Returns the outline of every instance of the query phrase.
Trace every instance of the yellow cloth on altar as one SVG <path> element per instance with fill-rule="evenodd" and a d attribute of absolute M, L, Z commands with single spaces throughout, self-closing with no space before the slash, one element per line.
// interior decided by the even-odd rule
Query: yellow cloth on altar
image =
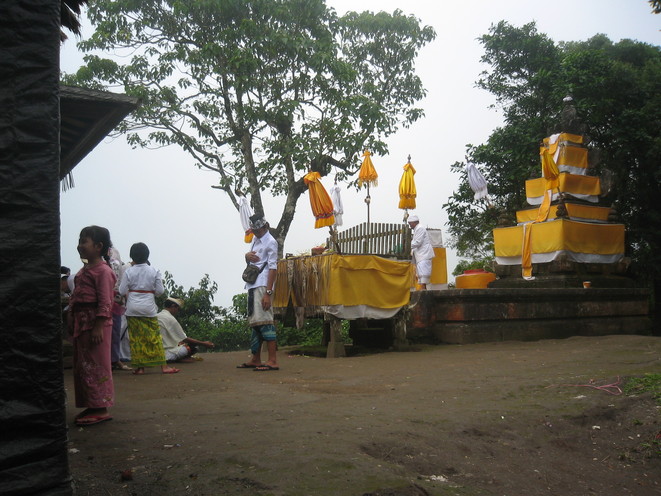
<path fill-rule="evenodd" d="M 558 175 L 558 187 L 561 192 L 572 194 L 576 194 L 590 196 L 597 196 L 601 193 L 600 186 L 600 181 L 598 177 L 564 173 Z M 525 181 L 526 197 L 529 199 L 542 197 L 545 193 L 547 189 L 547 181 L 544 177 Z"/>
<path fill-rule="evenodd" d="M 562 219 L 527 225 L 532 230 L 531 243 L 531 253 L 548 253 L 565 250 L 578 253 L 606 255 L 624 254 L 624 224 L 595 224 Z M 495 253 L 496 257 L 517 257 L 522 256 L 523 237 L 523 226 L 493 229 Z"/>
<path fill-rule="evenodd" d="M 342 305 L 346 306 L 365 305 L 384 309 L 401 307 L 408 304 L 413 283 L 413 265 L 409 262 L 396 261 L 372 255 L 340 255 L 333 253 L 324 255 L 297 257 L 279 261 L 274 302 L 274 307 L 286 307 L 290 299 L 295 307 Z"/>

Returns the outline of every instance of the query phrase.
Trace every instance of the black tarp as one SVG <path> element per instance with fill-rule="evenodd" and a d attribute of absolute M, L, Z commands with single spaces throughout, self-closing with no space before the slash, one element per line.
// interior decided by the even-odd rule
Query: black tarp
<path fill-rule="evenodd" d="M 66 448 L 65 400 L 61 359 L 61 332 L 59 290 L 59 114 L 58 91 L 59 72 L 60 0 L 0 0 L 0 268 L 0 330 L 2 338 L 0 346 L 0 495 L 72 495 Z"/>

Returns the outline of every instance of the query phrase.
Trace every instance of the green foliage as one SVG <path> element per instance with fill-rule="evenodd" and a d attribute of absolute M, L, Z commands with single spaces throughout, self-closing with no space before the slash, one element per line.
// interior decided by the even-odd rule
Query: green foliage
<path fill-rule="evenodd" d="M 184 305 L 179 312 L 177 318 L 188 336 L 203 341 L 214 341 L 216 351 L 230 351 L 247 350 L 250 346 L 251 329 L 247 324 L 247 293 L 241 293 L 232 297 L 232 307 L 227 308 L 215 306 L 213 300 L 218 288 L 217 283 L 211 281 L 207 273 L 201 280 L 198 287 L 192 287 L 186 290 L 175 282 L 172 274 L 165 272 L 164 277 L 165 293 L 155 299 L 160 309 L 168 296 L 184 300 Z M 282 346 L 305 345 L 320 345 L 323 337 L 323 321 L 319 319 L 306 319 L 304 328 L 277 326 L 278 344 Z M 348 338 L 348 332 L 346 328 L 343 334 L 346 341 Z"/>
<path fill-rule="evenodd" d="M 300 345 L 300 346 L 315 345 L 321 345 L 323 334 L 323 320 L 319 319 L 306 319 L 302 329 L 298 329 L 294 327 L 284 327 L 278 328 L 278 343 L 283 346 Z"/>
<path fill-rule="evenodd" d="M 633 377 L 628 379 L 623 388 L 625 393 L 629 395 L 637 395 L 648 392 L 651 393 L 657 404 L 661 405 L 661 374 L 657 373 L 649 373 L 639 377 Z"/>
<path fill-rule="evenodd" d="M 460 260 L 453 271 L 451 275 L 457 276 L 462 274 L 468 270 L 474 270 L 481 269 L 487 271 L 492 271 L 493 269 L 494 258 L 490 257 L 477 260 Z"/>
<path fill-rule="evenodd" d="M 263 213 L 261 194 L 285 195 L 287 199 L 274 235 L 282 247 L 292 220 L 297 200 L 307 190 L 302 176 L 311 169 L 327 176 L 335 166 L 341 180 L 357 171 L 364 146 L 381 155 L 387 151 L 385 138 L 424 115 L 415 105 L 426 93 L 413 65 L 420 49 L 436 37 L 433 29 L 398 11 L 388 13 L 351 12 L 340 18 L 323 0 L 190 1 L 164 0 L 99 0 L 90 4 L 87 15 L 95 26 L 95 34 L 78 45 L 86 54 L 86 66 L 64 78 L 68 83 L 91 87 L 114 86 L 141 99 L 141 106 L 117 128 L 133 146 L 179 146 L 189 154 L 197 167 L 217 172 L 219 184 L 238 209 L 235 187 L 249 192 L 254 210 Z M 121 57 L 110 61 L 98 53 L 110 52 Z"/>
<path fill-rule="evenodd" d="M 211 341 L 215 343 L 217 351 L 231 351 L 249 348 L 250 332 L 245 319 L 246 312 L 245 295 L 236 295 L 233 300 L 233 306 L 229 309 L 213 305 L 213 300 L 218 288 L 217 283 L 211 281 L 208 274 L 202 278 L 197 288 L 193 287 L 186 290 L 175 282 L 171 273 L 165 271 L 164 278 L 165 293 L 157 298 L 157 303 L 161 309 L 165 300 L 169 296 L 184 300 L 184 305 L 179 312 L 177 319 L 188 336 L 203 341 Z"/>
<path fill-rule="evenodd" d="M 452 169 L 461 175 L 461 185 L 445 205 L 449 218 L 449 231 L 460 256 L 477 259 L 493 254 L 492 229 L 500 225 L 513 225 L 515 211 L 526 207 L 524 180 L 540 176 L 539 143 L 542 138 L 560 131 L 560 120 L 563 97 L 569 94 L 574 97 L 574 106 L 590 140 L 591 157 L 601 157 L 593 173 L 610 175 L 614 187 L 605 200 L 616 208 L 627 228 L 627 250 L 641 279 L 647 281 L 659 277 L 661 269 L 661 212 L 658 201 L 661 190 L 661 48 L 626 39 L 614 44 L 605 35 L 598 35 L 586 41 L 555 44 L 545 35 L 538 33 L 534 23 L 518 28 L 501 21 L 480 39 L 486 51 L 482 61 L 490 65 L 476 84 L 492 93 L 503 112 L 505 124 L 494 131 L 485 144 L 467 146 L 467 159 L 479 168 L 487 180 L 492 205 L 474 202 L 462 163 L 452 164 Z"/>

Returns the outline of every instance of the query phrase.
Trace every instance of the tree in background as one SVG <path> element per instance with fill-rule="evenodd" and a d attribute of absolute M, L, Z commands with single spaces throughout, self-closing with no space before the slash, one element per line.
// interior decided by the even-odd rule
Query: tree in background
<path fill-rule="evenodd" d="M 627 248 L 639 278 L 658 287 L 661 277 L 661 211 L 658 200 L 661 196 L 661 48 L 628 39 L 613 44 L 605 35 L 597 35 L 584 42 L 555 43 L 544 34 L 538 33 L 534 23 L 518 28 L 501 21 L 480 39 L 486 51 L 481 60 L 490 65 L 476 84 L 494 94 L 504 116 L 504 125 L 494 131 L 485 144 L 468 147 L 468 158 L 479 167 L 487 179 L 493 208 L 474 203 L 461 162 L 450 166 L 462 176 L 462 183 L 445 206 L 449 215 L 449 233 L 455 237 L 459 255 L 477 258 L 493 251 L 492 229 L 507 216 L 514 218 L 515 211 L 526 206 L 524 180 L 542 175 L 538 153 L 540 140 L 558 130 L 563 98 L 568 94 L 574 98 L 573 104 L 590 140 L 591 155 L 599 157 L 594 174 L 609 174 L 613 189 L 606 198 L 617 210 L 627 227 Z"/>
<path fill-rule="evenodd" d="M 525 206 L 526 198 L 522 186 L 524 180 L 539 173 L 539 143 L 557 117 L 558 104 L 567 93 L 566 89 L 558 88 L 556 73 L 560 63 L 560 51 L 546 35 L 538 33 L 534 22 L 517 29 L 503 21 L 491 28 L 489 33 L 480 39 L 486 50 L 481 60 L 492 67 L 491 71 L 484 71 L 476 85 L 495 94 L 496 104 L 504 114 L 505 126 L 495 129 L 486 143 L 478 146 L 468 145 L 467 156 L 483 173 L 489 185 L 490 205 L 483 201 L 475 202 L 466 177 L 465 164 L 457 162 L 450 167 L 461 176 L 460 185 L 444 206 L 448 214 L 448 231 L 460 256 L 478 260 L 493 258 L 493 239 L 491 231 L 498 223 L 514 219 L 515 211 Z"/>
<path fill-rule="evenodd" d="M 211 281 L 208 273 L 201 279 L 198 287 L 192 287 L 186 290 L 175 282 L 172 274 L 166 271 L 163 278 L 165 292 L 156 298 L 157 305 L 161 310 L 166 297 L 172 297 L 184 300 L 184 305 L 179 312 L 177 319 L 186 333 L 191 337 L 204 341 L 211 340 L 210 337 L 214 334 L 218 319 L 223 315 L 224 309 L 213 304 L 218 288 L 217 282 Z"/>
<path fill-rule="evenodd" d="M 384 139 L 402 126 L 408 126 L 424 114 L 415 104 L 426 94 L 413 66 L 419 50 L 436 36 L 434 30 L 398 10 L 393 13 L 350 12 L 340 18 L 323 0 L 188 1 L 162 0 L 99 0 L 91 4 L 87 14 L 96 29 L 92 36 L 78 45 L 85 52 L 103 51 L 127 57 L 124 64 L 92 54 L 85 56 L 86 65 L 74 75 L 65 77 L 66 83 L 92 87 L 119 86 L 128 95 L 140 97 L 143 105 L 118 127 L 133 146 L 178 146 L 188 152 L 197 167 L 218 173 L 219 187 L 239 209 L 235 189 L 249 192 L 254 211 L 263 213 L 262 194 L 283 195 L 287 198 L 274 234 L 282 250 L 300 196 L 307 190 L 302 177 L 311 170 L 326 176 L 335 168 L 340 180 L 356 171 L 364 146 L 381 155 L 388 151 Z"/>
<path fill-rule="evenodd" d="M 661 0 L 649 0 L 649 2 L 652 7 L 652 12 L 656 14 L 660 14 L 661 12 Z"/>

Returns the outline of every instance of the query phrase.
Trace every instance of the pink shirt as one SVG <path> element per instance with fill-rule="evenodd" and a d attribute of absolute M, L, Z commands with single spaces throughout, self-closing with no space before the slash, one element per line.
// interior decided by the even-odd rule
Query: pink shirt
<path fill-rule="evenodd" d="M 102 262 L 91 266 L 84 266 L 75 276 L 75 286 L 69 303 L 72 314 L 73 322 L 74 337 L 93 328 L 97 317 L 112 319 L 112 306 L 114 299 L 114 287 L 116 280 L 115 274 L 107 263 Z"/>

